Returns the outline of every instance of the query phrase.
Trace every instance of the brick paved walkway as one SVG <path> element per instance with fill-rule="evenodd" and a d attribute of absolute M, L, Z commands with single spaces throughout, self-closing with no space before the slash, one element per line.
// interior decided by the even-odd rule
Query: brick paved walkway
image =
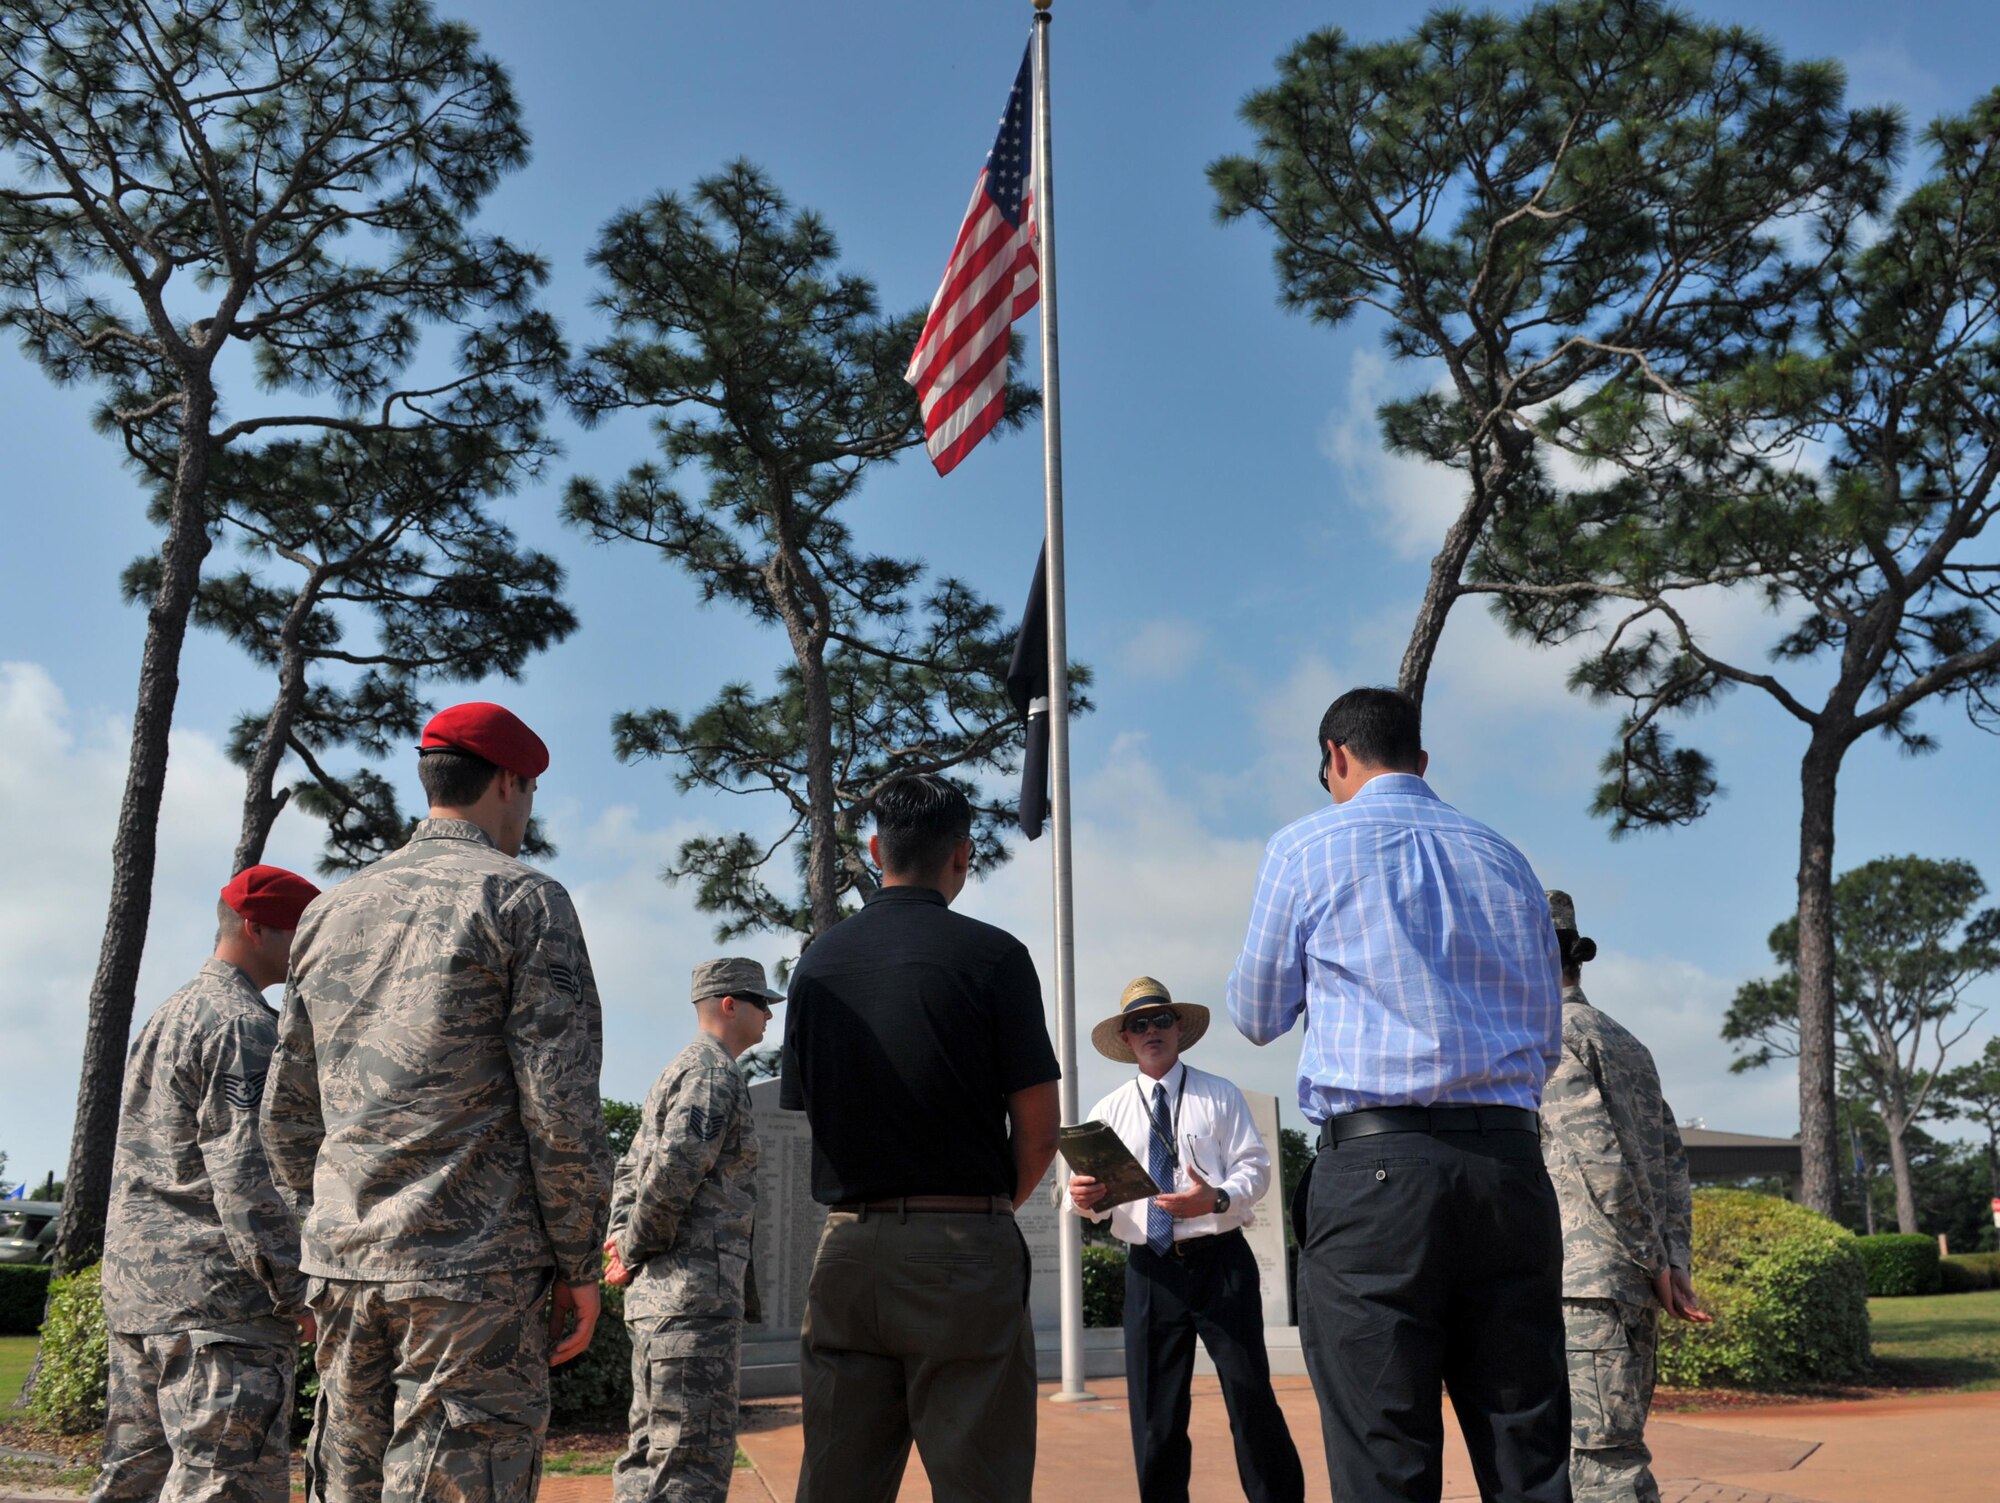
<path fill-rule="evenodd" d="M 2000 1471 L 2000 1392 L 1825 1405 L 1793 1405 L 1657 1417 L 1650 1432 L 1664 1503 L 1991 1503 Z M 1093 1381 L 1094 1403 L 1040 1406 L 1036 1497 L 1058 1503 L 1085 1497 L 1092 1503 L 1129 1503 L 1135 1496 L 1122 1380 Z M 793 1503 L 802 1438 L 796 1400 L 761 1400 L 746 1406 L 752 1416 L 740 1443 L 755 1467 L 735 1474 L 731 1503 Z M 1225 1415 L 1214 1379 L 1196 1379 L 1191 1427 L 1196 1462 L 1189 1503 L 1240 1503 Z M 1304 1378 L 1279 1378 L 1274 1383 L 1304 1460 L 1312 1498 L 1325 1498 L 1324 1466 L 1314 1401 Z M 610 1477 L 549 1477 L 540 1490 L 541 1503 L 609 1503 Z M 1444 1496 L 1448 1503 L 1469 1503 L 1478 1496 L 1455 1426 L 1449 1425 Z M 914 1457 L 898 1503 L 930 1503 L 932 1493 Z M 26 1495 L 0 1491 L 0 1503 Z"/>

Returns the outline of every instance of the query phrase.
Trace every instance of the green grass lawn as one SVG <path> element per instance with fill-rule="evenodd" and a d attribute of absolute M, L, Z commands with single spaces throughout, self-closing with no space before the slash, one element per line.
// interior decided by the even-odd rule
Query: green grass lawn
<path fill-rule="evenodd" d="M 37 1338 L 33 1336 L 0 1336 L 0 1409 L 11 1407 L 18 1396 L 31 1364 L 37 1345 Z"/>
<path fill-rule="evenodd" d="M 1948 1387 L 1963 1390 L 2000 1388 L 2000 1290 L 1922 1297 L 1876 1298 L 1869 1301 L 1876 1366 L 1882 1378 L 1896 1387 Z"/>

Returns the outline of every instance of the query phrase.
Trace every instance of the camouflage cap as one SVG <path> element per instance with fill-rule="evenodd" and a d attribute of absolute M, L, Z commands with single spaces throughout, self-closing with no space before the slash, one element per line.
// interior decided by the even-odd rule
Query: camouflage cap
<path fill-rule="evenodd" d="M 1559 930 L 1566 930 L 1573 933 L 1578 932 L 1574 900 L 1568 893 L 1561 890 L 1547 890 L 1545 895 L 1549 905 L 1554 927 Z"/>
<path fill-rule="evenodd" d="M 774 1003 L 784 1001 L 784 995 L 768 988 L 764 967 L 753 959 L 730 957 L 705 961 L 693 969 L 691 1000 L 697 1002 L 710 998 L 726 996 L 760 998 Z"/>

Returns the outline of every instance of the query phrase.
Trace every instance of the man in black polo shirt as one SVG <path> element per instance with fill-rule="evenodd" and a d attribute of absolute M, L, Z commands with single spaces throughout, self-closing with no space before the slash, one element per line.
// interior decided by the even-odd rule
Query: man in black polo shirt
<path fill-rule="evenodd" d="M 799 1503 L 885 1503 L 896 1496 L 914 1438 L 938 1503 L 1030 1498 L 1036 1424 L 1034 1343 L 1027 1307 L 1029 1255 L 1012 1216 L 1053 1161 L 1059 1120 L 1058 1066 L 1046 1031 L 1038 979 L 1025 947 L 1005 931 L 948 911 L 968 879 L 972 811 L 964 795 L 940 778 L 906 775 L 881 790 L 870 849 L 884 883 L 860 911 L 818 937 L 796 965 L 790 987 L 780 1104 L 807 1112 L 813 1133 L 813 1196 L 831 1209 L 814 1264 L 802 1341 L 805 1448 L 798 1494 Z"/>

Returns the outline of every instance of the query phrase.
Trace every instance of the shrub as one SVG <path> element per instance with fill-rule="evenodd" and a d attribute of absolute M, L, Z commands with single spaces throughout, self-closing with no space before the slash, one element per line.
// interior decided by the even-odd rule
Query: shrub
<path fill-rule="evenodd" d="M 1740 1191 L 1706 1190 L 1694 1195 L 1693 1274 L 1699 1294 L 1716 1319 L 1708 1326 L 1668 1322 L 1662 1334 L 1659 1368 L 1662 1381 L 1677 1386 L 1733 1385 L 1761 1389 L 1850 1380 L 1865 1374 L 1870 1355 L 1866 1278 L 1853 1234 L 1811 1210 L 1777 1198 Z"/>
<path fill-rule="evenodd" d="M 1122 1327 L 1125 1282 L 1126 1253 L 1122 1244 L 1108 1245 L 1087 1245 L 1083 1248 L 1082 1271 L 1084 1325 L 1088 1327 Z"/>
<path fill-rule="evenodd" d="M 108 1344 L 97 1264 L 51 1282 L 47 1319 L 42 1328 L 39 1368 L 29 1410 L 45 1426 L 70 1434 L 82 1434 L 101 1428 L 105 1419 L 105 1397 L 108 1380 Z"/>
<path fill-rule="evenodd" d="M 1935 1239 L 1918 1234 L 1885 1234 L 1857 1238 L 1855 1244 L 1861 1255 L 1867 1278 L 1868 1293 L 1872 1296 L 1934 1295 L 1940 1288 L 1940 1254 Z"/>
<path fill-rule="evenodd" d="M 632 1346 L 623 1311 L 624 1290 L 618 1286 L 602 1285 L 603 1305 L 590 1347 L 580 1356 L 551 1371 L 551 1422 L 559 1425 L 622 1428 L 627 1424 L 633 1395 L 631 1374 Z"/>
<path fill-rule="evenodd" d="M 47 1299 L 51 1270 L 46 1266 L 0 1265 L 0 1335 L 34 1334 L 39 1330 Z"/>
<path fill-rule="evenodd" d="M 1975 1292 L 2000 1286 L 2000 1254 L 1986 1253 L 1953 1255 L 1941 1259 L 1939 1267 L 1941 1293 Z"/>

